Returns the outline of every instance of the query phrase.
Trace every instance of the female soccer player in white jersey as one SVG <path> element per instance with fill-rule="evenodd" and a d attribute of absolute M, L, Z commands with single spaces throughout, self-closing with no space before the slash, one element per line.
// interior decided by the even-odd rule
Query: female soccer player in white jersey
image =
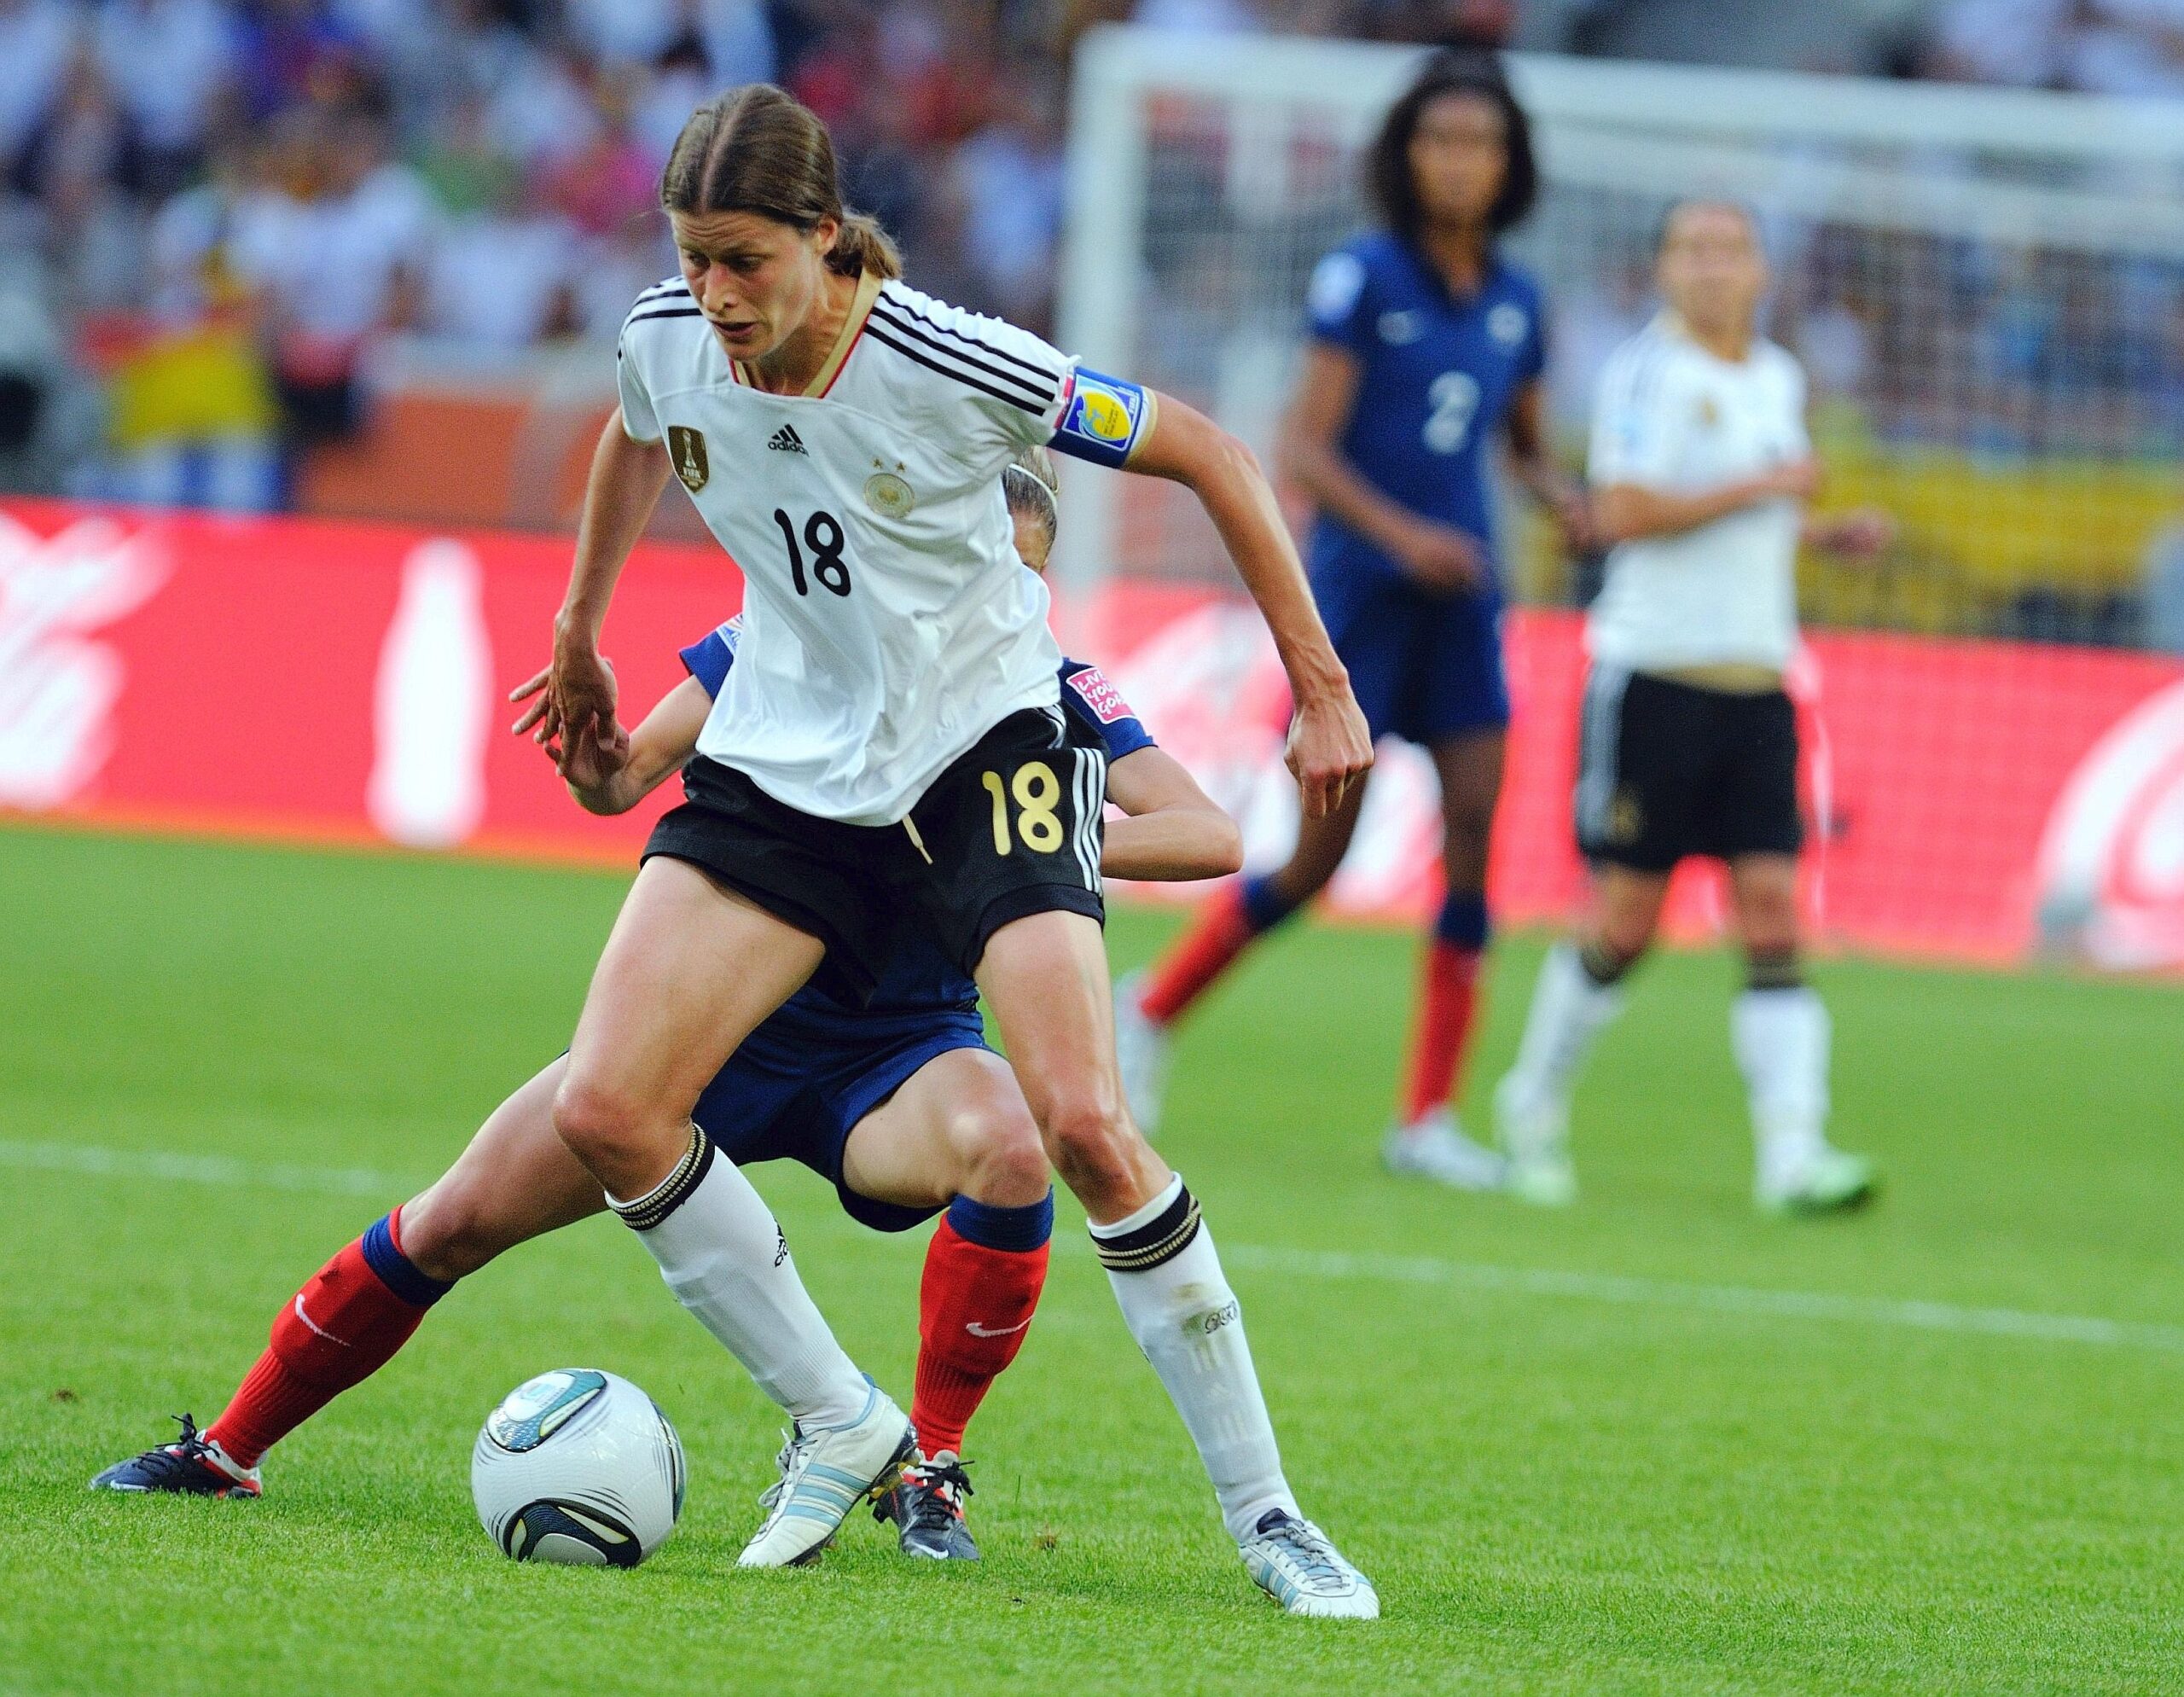
<path fill-rule="evenodd" d="M 1490 926 L 1484 881 L 1509 712 L 1500 638 L 1502 593 L 1490 485 L 1502 449 L 1514 473 L 1574 531 L 1583 497 L 1548 452 L 1543 427 L 1544 303 L 1539 287 L 1500 245 L 1531 206 L 1536 182 L 1526 118 L 1490 58 L 1438 54 L 1388 113 L 1369 154 L 1368 186 L 1385 224 L 1327 255 L 1315 272 L 1308 301 L 1311 343 L 1284 432 L 1284 462 L 1320 509 L 1310 545 L 1312 589 L 1375 735 L 1400 735 L 1431 753 L 1440 785 L 1444 891 L 1426 943 L 1409 1062 L 1384 1155 L 1391 1169 L 1466 1188 L 1494 1188 L 1502 1177 L 1499 1159 L 1463 1135 L 1454 1111 Z M 1364 797 L 1360 785 L 1327 817 L 1304 821 L 1289 861 L 1217 894 L 1145 979 L 1121 985 L 1117 1028 L 1133 1113 L 1155 1128 L 1170 1028 L 1246 949 L 1316 898 L 1345 857 Z"/>
<path fill-rule="evenodd" d="M 856 1008 L 822 985 L 809 985 L 761 1026 L 702 1094 L 694 1116 L 735 1164 L 795 1159 L 834 1183 L 846 1212 L 876 1230 L 908 1230 L 945 1208 L 925 1256 L 914 1415 L 921 1455 L 878 1502 L 908 1555 L 939 1559 L 977 1559 L 965 1518 L 964 1433 L 990 1386 L 1015 1357 L 1044 1285 L 1052 1210 L 1047 1161 L 1014 1074 L 985 1044 L 971 984 L 928 941 L 900 938 L 870 1003 Z M 254 1496 L 265 1452 L 338 1396 L 386 1366 L 451 1287 L 518 1245 L 604 1210 L 599 1186 L 554 1131 L 550 1105 L 566 1065 L 558 1059 L 511 1094 L 443 1177 L 334 1255 L 277 1311 L 268 1345 L 213 1422 L 102 1471 L 97 1488 L 139 1494 Z M 1211 878 L 1234 871 L 1241 852 L 1234 825 L 1153 741 L 1095 666 L 1064 661 L 1061 693 L 1075 744 L 1107 751 L 1107 794 L 1126 817 L 1106 833 L 1101 869 L 1109 875 L 1161 880 Z M 735 661 L 741 621 L 732 620 L 682 652 L 689 674 L 616 749 L 577 748 L 569 765 L 572 793 L 591 811 L 626 812 L 683 764 Z M 775 1249 L 738 1309 L 753 1337 L 823 1334 L 791 1259 Z M 1002 474 L 1020 556 L 1043 571 L 1058 518 L 1043 450 Z M 779 1231 L 761 1206 L 747 1211 L 757 1244 L 776 1245 Z M 752 1541 L 757 1560 L 771 1543 L 772 1520 Z M 514 692 L 523 700 L 543 687 L 544 674 Z M 537 722 L 536 708 L 514 728 L 521 735 Z M 773 1371 L 770 1390 L 795 1380 Z"/>
<path fill-rule="evenodd" d="M 1198 493 L 1267 619 L 1297 699 L 1289 753 L 1310 815 L 1327 812 L 1372 759 L 1363 720 L 1316 613 L 1270 490 L 1243 447 L 1191 410 L 1084 369 L 1019 328 L 961 312 L 909 288 L 881 232 L 844 212 L 825 127 L 788 96 L 763 85 L 729 93 L 693 114 L 662 177 L 682 276 L 641 298 L 620 340 L 620 408 L 596 449 L 568 596 L 555 624 L 549 728 L 572 756 L 586 739 L 616 741 L 614 685 L 597 647 L 614 582 L 671 470 L 746 578 L 746 622 L 741 655 L 685 772 L 687 803 L 661 821 L 593 979 L 555 1107 L 557 1129 L 655 1257 L 680 1300 L 731 1341 L 735 1186 L 690 1116 L 701 1090 L 753 1029 L 820 968 L 867 989 L 891 925 L 921 926 L 985 992 L 1052 1161 L 1080 1198 L 1125 1318 L 1206 1455 L 1228 1525 L 1258 1580 L 1287 1605 L 1318 1613 L 1376 1613 L 1372 1588 L 1295 1509 L 1227 1283 L 1193 1197 L 1138 1135 L 1121 1102 L 1101 926 L 1099 757 L 1065 747 L 1045 590 L 1016 560 L 997 479 L 1014 454 L 1033 445 L 1182 481 Z M 812 1394 L 787 1479 L 883 1475 L 908 1431 L 901 1414 L 841 1375 Z"/>
<path fill-rule="evenodd" d="M 1756 332 L 1769 275 L 1751 217 L 1738 206 L 1697 200 L 1673 207 L 1662 228 L 1658 273 L 1668 310 L 1612 357 L 1600 381 L 1590 463 L 1599 531 L 1616 543 L 1587 625 L 1588 673 L 1575 808 L 1579 847 L 1594 868 L 1594 904 L 1578 944 L 1554 949 L 1541 970 L 1516 1065 L 1496 1090 L 1496 1117 L 1517 1194 L 1546 1205 L 1567 1202 L 1576 1191 L 1565 1142 L 1569 1098 L 1589 1043 L 1620 1006 L 1619 983 L 1653 941 L 1672 869 L 1690 855 L 1724 860 L 1749 975 L 1732 1013 L 1733 1049 L 1749 1087 L 1760 1206 L 1778 1212 L 1838 1209 L 1863 1200 L 1873 1186 L 1872 1165 L 1826 1141 L 1829 1026 L 1826 1008 L 1801 976 L 1797 880 L 1801 843 L 1795 711 L 1782 683 L 1798 645 L 1794 566 L 1799 543 L 1860 555 L 1885 543 L 1889 520 L 1872 511 L 1822 522 L 1802 511 L 1820 478 L 1804 423 L 1804 376 L 1794 357 Z"/>

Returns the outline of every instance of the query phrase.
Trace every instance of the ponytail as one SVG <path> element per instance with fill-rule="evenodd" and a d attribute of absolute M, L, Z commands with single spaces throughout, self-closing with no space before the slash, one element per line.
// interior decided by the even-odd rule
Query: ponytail
<path fill-rule="evenodd" d="M 854 277 L 868 271 L 886 281 L 898 278 L 903 275 L 903 264 L 897 245 L 873 217 L 845 209 L 840 218 L 840 229 L 827 257 L 827 264 L 837 272 Z"/>

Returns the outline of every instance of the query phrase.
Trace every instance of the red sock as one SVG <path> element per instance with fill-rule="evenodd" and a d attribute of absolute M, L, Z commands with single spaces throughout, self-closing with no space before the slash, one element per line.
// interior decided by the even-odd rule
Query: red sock
<path fill-rule="evenodd" d="M 1403 1121 L 1407 1125 L 1445 1105 L 1454 1097 L 1474 1019 L 1481 951 L 1453 944 L 1438 937 L 1431 939 L 1425 961 L 1416 1024 L 1414 1032 L 1403 1101 Z"/>
<path fill-rule="evenodd" d="M 1159 1026 L 1170 1023 L 1207 989 L 1258 935 L 1246 912 L 1241 883 L 1219 892 L 1203 904 L 1188 929 L 1149 973 L 1139 1003 L 1146 1016 Z"/>
<path fill-rule="evenodd" d="M 1044 1241 L 1031 1250 L 1002 1250 L 972 1243 L 944 1215 L 929 1244 L 921 1292 L 921 1347 L 915 1373 L 911 1417 L 922 1450 L 928 1457 L 945 1450 L 962 1454 L 965 1430 L 994 1380 L 1015 1357 L 1031 1323 L 1046 1276 L 1050 1247 Z"/>
<path fill-rule="evenodd" d="M 331 1258 L 282 1310 L 272 1324 L 270 1344 L 206 1434 L 241 1467 L 254 1467 L 270 1447 L 342 1392 L 361 1382 L 389 1360 L 411 1336 L 444 1286 L 427 1279 L 399 1253 L 398 1211 Z M 398 1295 L 383 1273 L 408 1287 Z"/>

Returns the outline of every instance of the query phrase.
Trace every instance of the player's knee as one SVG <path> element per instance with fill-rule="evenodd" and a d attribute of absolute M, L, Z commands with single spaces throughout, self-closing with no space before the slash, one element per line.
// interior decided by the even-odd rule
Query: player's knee
<path fill-rule="evenodd" d="M 1621 927 L 1605 922 L 1579 944 L 1579 959 L 1587 975 L 1595 985 L 1604 987 L 1620 982 L 1641 960 L 1652 942 L 1652 926 L 1627 923 Z"/>
<path fill-rule="evenodd" d="M 1130 1189 L 1136 1180 L 1137 1136 L 1117 1098 L 1108 1092 L 1089 1090 L 1061 1098 L 1050 1106 L 1043 1129 L 1047 1151 L 1068 1188 L 1083 1200 L 1109 1197 Z"/>
<path fill-rule="evenodd" d="M 1021 1095 L 1012 1086 L 989 1088 L 959 1097 L 950 1110 L 946 1135 L 956 1168 L 950 1179 L 953 1188 L 980 1202 L 1007 1208 L 1035 1205 L 1048 1188 L 1048 1168 L 1038 1128 Z"/>
<path fill-rule="evenodd" d="M 505 1249 L 507 1234 L 483 1199 L 462 1184 L 438 1186 L 403 1207 L 401 1217 L 401 1247 L 404 1256 L 428 1278 L 450 1284 L 483 1268 Z"/>
<path fill-rule="evenodd" d="M 556 1133 L 570 1150 L 595 1171 L 601 1159 L 612 1161 L 639 1153 L 645 1142 L 646 1122 L 642 1103 L 633 1092 L 571 1067 L 555 1092 L 552 1119 Z"/>
<path fill-rule="evenodd" d="M 1035 1206 L 1049 1188 L 1048 1163 L 1037 1129 L 1026 1113 L 985 1120 L 977 1129 L 963 1191 L 977 1200 L 1002 1208 Z"/>

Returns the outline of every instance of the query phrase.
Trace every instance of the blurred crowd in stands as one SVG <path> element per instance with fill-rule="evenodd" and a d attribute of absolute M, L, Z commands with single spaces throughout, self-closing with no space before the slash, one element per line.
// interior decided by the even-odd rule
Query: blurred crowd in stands
<path fill-rule="evenodd" d="M 442 366 L 489 369 L 562 337 L 611 335 L 635 292 L 672 267 L 653 193 L 663 156 L 692 106 L 724 85 L 768 78 L 789 85 L 834 127 L 853 203 L 878 213 L 909 250 L 921 284 L 948 298 L 1048 328 L 1061 210 L 1063 102 L 1072 44 L 1092 23 L 1127 19 L 1180 30 L 1310 32 L 1404 40 L 1614 50 L 1618 26 L 1665 15 L 1654 0 L 0 0 L 0 485 L 250 507 L 279 505 L 293 450 L 358 428 L 361 360 L 391 331 L 428 338 Z M 1916 25 L 1915 67 L 1929 74 L 2140 92 L 2184 89 L 2184 0 L 1857 0 Z M 1827 7 L 1712 0 L 1697 17 L 1780 19 Z"/>

